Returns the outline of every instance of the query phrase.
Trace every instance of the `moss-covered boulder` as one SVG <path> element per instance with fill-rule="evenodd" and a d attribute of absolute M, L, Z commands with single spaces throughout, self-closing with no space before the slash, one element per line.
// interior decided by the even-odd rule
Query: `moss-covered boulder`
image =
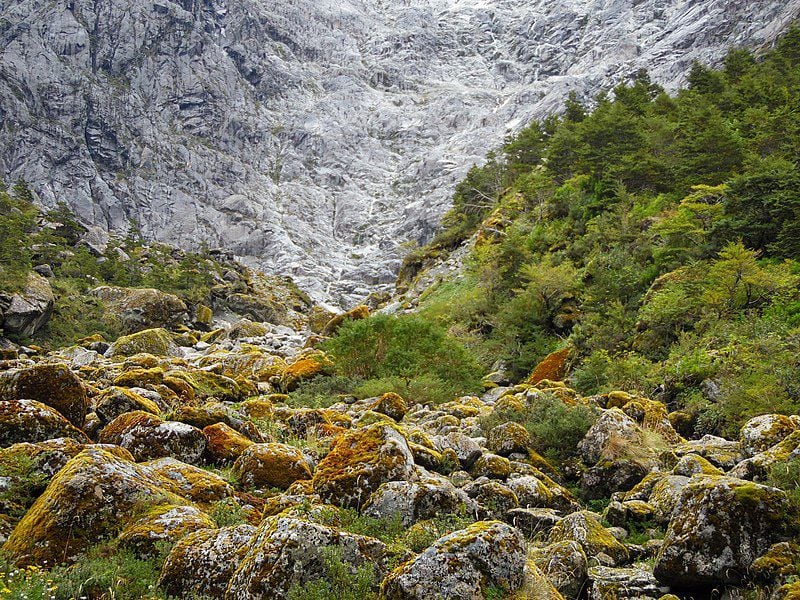
<path fill-rule="evenodd" d="M 58 473 L 19 523 L 2 549 L 15 563 L 22 565 L 52 566 L 64 562 L 72 562 L 83 551 L 98 540 L 118 532 L 127 524 L 126 520 L 138 511 L 164 504 L 181 504 L 182 500 L 159 485 L 158 481 L 137 465 L 101 449 L 86 449 L 68 462 Z"/>
<path fill-rule="evenodd" d="M 238 411 L 228 404 L 214 401 L 211 401 L 196 405 L 182 405 L 173 414 L 174 420 L 189 424 L 200 429 L 204 429 L 209 426 L 222 423 L 255 442 L 263 441 L 258 429 L 253 422 L 246 418 Z"/>
<path fill-rule="evenodd" d="M 214 521 L 207 515 L 194 506 L 178 505 L 160 505 L 146 511 L 132 522 L 127 525 L 118 537 L 121 546 L 131 549 L 140 556 L 151 556 L 155 554 L 159 543 L 174 544 L 190 533 L 205 529 L 216 528 Z"/>
<path fill-rule="evenodd" d="M 64 364 L 52 364 L 42 363 L 23 369 L 0 372 L 0 400 L 35 400 L 55 409 L 76 427 L 81 428 L 89 408 L 89 404 L 85 388 L 79 378 Z"/>
<path fill-rule="evenodd" d="M 163 383 L 165 372 L 163 368 L 159 366 L 151 367 L 137 367 L 127 368 L 119 375 L 114 380 L 114 385 L 125 387 L 139 387 L 156 386 Z"/>
<path fill-rule="evenodd" d="M 568 598 L 577 598 L 584 586 L 588 573 L 588 560 L 583 548 L 577 541 L 566 540 L 541 547 L 533 547 L 530 551 L 530 555 L 534 562 L 561 594 Z"/>
<path fill-rule="evenodd" d="M 314 473 L 313 482 L 314 488 L 323 500 L 339 506 L 360 508 L 375 491 L 385 482 L 408 480 L 412 473 L 414 465 L 413 456 L 403 435 L 395 428 L 387 424 L 378 423 L 365 428 L 347 432 L 336 439 L 329 453 L 321 460 Z"/>
<path fill-rule="evenodd" d="M 498 455 L 486 452 L 474 464 L 470 472 L 473 477 L 487 477 L 492 479 L 505 480 L 511 473 L 510 461 L 506 458 Z"/>
<path fill-rule="evenodd" d="M 104 390 L 95 400 L 95 407 L 94 411 L 102 424 L 104 425 L 109 423 L 122 414 L 135 411 L 143 411 L 158 416 L 160 412 L 159 406 L 153 401 L 131 390 L 121 387 L 114 386 Z"/>
<path fill-rule="evenodd" d="M 331 367 L 332 363 L 325 353 L 319 350 L 307 350 L 296 358 L 286 366 L 283 372 L 280 376 L 280 385 L 284 390 L 289 391 L 295 390 L 302 381 L 309 380 L 321 374 L 327 369 Z"/>
<path fill-rule="evenodd" d="M 359 305 L 346 312 L 335 316 L 330 319 L 322 329 L 320 333 L 326 337 L 332 337 L 346 321 L 353 320 L 361 320 L 369 317 L 370 313 L 369 307 L 365 305 Z"/>
<path fill-rule="evenodd" d="M 489 433 L 487 442 L 487 446 L 489 450 L 501 456 L 507 457 L 513 453 L 527 453 L 532 446 L 531 438 L 527 430 L 520 424 L 513 422 L 507 422 L 493 428 Z"/>
<path fill-rule="evenodd" d="M 251 548 L 232 577 L 225 596 L 226 600 L 285 600 L 292 586 L 327 577 L 325 548 L 335 548 L 344 564 L 353 569 L 365 563 L 374 564 L 379 574 L 386 551 L 385 545 L 376 539 L 348 533 L 334 528 L 298 519 L 278 516 L 265 519 L 251 544 Z"/>
<path fill-rule="evenodd" d="M 55 438 L 67 437 L 82 443 L 89 443 L 89 439 L 82 431 L 78 429 L 53 408 L 34 400 L 6 400 L 0 402 L 0 447 L 6 447 L 23 442 L 35 443 Z"/>
<path fill-rule="evenodd" d="M 697 440 L 691 440 L 681 443 L 674 447 L 674 451 L 677 456 L 681 457 L 689 453 L 696 454 L 704 458 L 715 466 L 725 471 L 729 470 L 743 459 L 740 443 L 734 440 L 731 440 L 708 434 Z"/>
<path fill-rule="evenodd" d="M 24 288 L 20 291 L 10 295 L 10 300 L 0 312 L 0 326 L 6 333 L 22 337 L 29 337 L 33 335 L 46 324 L 52 313 L 54 305 L 54 296 L 49 281 L 44 277 L 35 272 L 29 272 Z"/>
<path fill-rule="evenodd" d="M 218 423 L 204 428 L 203 433 L 206 437 L 207 442 L 206 449 L 206 457 L 209 462 L 216 464 L 222 464 L 231 463 L 241 456 L 244 451 L 255 443 L 224 423 Z"/>
<path fill-rule="evenodd" d="M 429 519 L 442 515 L 459 513 L 461 508 L 464 504 L 466 496 L 447 481 L 433 482 L 405 482 L 395 481 L 383 484 L 371 495 L 369 500 L 363 509 L 363 514 L 374 518 L 388 521 L 393 518 L 399 518 L 404 526 L 409 526 L 418 521 Z"/>
<path fill-rule="evenodd" d="M 388 416 L 392 419 L 398 422 L 402 420 L 409 409 L 404 399 L 398 394 L 390 392 L 382 395 L 369 406 L 371 410 Z"/>
<path fill-rule="evenodd" d="M 232 485 L 218 475 L 207 470 L 167 457 L 145 462 L 140 465 L 142 470 L 157 480 L 161 486 L 174 494 L 201 506 L 209 505 L 234 495 L 235 491 Z"/>
<path fill-rule="evenodd" d="M 659 584 L 649 569 L 643 566 L 637 565 L 622 568 L 597 565 L 589 569 L 589 579 L 591 586 L 588 597 L 594 600 L 639 600 L 651 598 L 655 600 L 661 597 L 668 592 L 669 588 Z"/>
<path fill-rule="evenodd" d="M 749 572 L 754 580 L 760 583 L 772 584 L 784 581 L 797 574 L 797 566 L 800 562 L 800 545 L 795 541 L 790 542 L 780 542 L 772 545 L 766 553 L 754 560 L 750 567 Z"/>
<path fill-rule="evenodd" d="M 440 451 L 452 450 L 455 454 L 462 468 L 469 471 L 482 454 L 482 450 L 480 446 L 474 439 L 459 431 L 453 431 L 441 436 L 435 436 L 434 441 Z"/>
<path fill-rule="evenodd" d="M 240 385 L 232 378 L 209 371 L 195 369 L 191 370 L 176 370 L 167 371 L 167 376 L 184 382 L 192 388 L 195 398 L 202 399 L 214 398 L 219 401 L 238 402 L 244 398 Z"/>
<path fill-rule="evenodd" d="M 574 541 L 580 544 L 587 556 L 595 556 L 602 553 L 608 556 L 618 565 L 626 564 L 629 559 L 629 553 L 626 547 L 622 544 L 606 529 L 602 526 L 597 515 L 588 511 L 578 511 L 567 516 L 554 526 L 550 533 L 549 538 L 550 543 L 569 541 Z"/>
<path fill-rule="evenodd" d="M 311 479 L 311 469 L 303 454 L 295 447 L 278 443 L 264 443 L 251 445 L 243 451 L 234 464 L 233 471 L 241 484 L 251 488 L 264 488 L 277 487 L 286 490 L 294 481 Z"/>
<path fill-rule="evenodd" d="M 133 411 L 119 416 L 100 431 L 99 442 L 118 445 L 130 451 L 137 461 L 144 461 L 164 457 L 171 457 L 190 464 L 197 464 L 201 461 L 206 445 L 206 438 L 201 430 L 184 423 L 173 421 L 163 421 L 159 417 L 143 411 Z"/>
<path fill-rule="evenodd" d="M 134 333 L 141 330 L 159 327 L 174 327 L 186 322 L 188 315 L 188 308 L 182 300 L 173 294 L 150 288 L 128 288 L 104 286 L 91 290 L 90 294 L 103 301 L 108 310 L 112 312 L 119 321 L 125 333 Z"/>
<path fill-rule="evenodd" d="M 678 587 L 705 586 L 740 583 L 752 562 L 765 552 L 787 532 L 789 503 L 785 493 L 781 490 L 730 477 L 710 476 L 696 476 L 683 490 L 667 530 L 663 545 L 657 557 L 654 572 L 659 581 L 667 585 Z"/>
<path fill-rule="evenodd" d="M 382 583 L 381 600 L 426 600 L 433 598 L 444 600 L 458 600 L 484 598 L 490 588 L 509 595 L 523 586 L 526 561 L 525 543 L 520 533 L 509 525 L 496 521 L 482 521 L 442 537 L 416 557 L 396 568 Z"/>
<path fill-rule="evenodd" d="M 256 527 L 249 525 L 239 525 L 217 529 L 207 529 L 191 533 L 178 542 L 171 550 L 162 569 L 159 583 L 169 595 L 180 598 L 208 597 L 213 598 L 223 598 L 231 578 L 243 559 L 250 550 L 250 545 L 257 531 Z"/>
<path fill-rule="evenodd" d="M 738 463 L 728 472 L 729 476 L 761 482 L 765 482 L 768 478 L 771 470 L 777 466 L 788 461 L 800 458 L 800 431 L 795 431 L 778 443 L 768 449 Z"/>
<path fill-rule="evenodd" d="M 151 354 L 157 356 L 169 356 L 175 354 L 178 348 L 173 336 L 166 330 L 162 328 L 156 328 L 145 330 L 118 338 L 111 346 L 106 356 L 117 357 L 131 356 L 142 353 Z"/>
<path fill-rule="evenodd" d="M 674 475 L 687 477 L 691 477 L 696 474 L 713 475 L 722 475 L 723 471 L 711 463 L 700 455 L 690 453 L 682 456 L 674 466 L 672 471 Z"/>
<path fill-rule="evenodd" d="M 500 518 L 509 511 L 520 506 L 517 496 L 510 488 L 498 481 L 481 478 L 465 485 L 462 489 L 477 505 L 473 504 L 468 506 L 470 513 L 482 518 Z"/>
<path fill-rule="evenodd" d="M 747 459 L 779 443 L 798 429 L 795 423 L 789 416 L 778 414 L 767 414 L 752 418 L 741 428 L 739 439 L 742 453 Z"/>

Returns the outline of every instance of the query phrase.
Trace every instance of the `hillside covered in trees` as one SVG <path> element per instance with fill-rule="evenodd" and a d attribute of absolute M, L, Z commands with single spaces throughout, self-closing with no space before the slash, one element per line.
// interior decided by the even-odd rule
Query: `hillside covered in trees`
<path fill-rule="evenodd" d="M 772 50 L 759 58 L 744 48 L 730 51 L 720 71 L 695 63 L 685 89 L 670 97 L 643 73 L 586 106 L 571 95 L 563 113 L 532 124 L 505 143 L 459 185 L 444 228 L 430 245 L 409 254 L 400 284 L 407 287 L 416 274 L 472 236 L 475 243 L 462 278 L 446 281 L 422 293 L 421 312 L 445 324 L 474 350 L 487 368 L 501 358 L 514 380 L 524 376 L 551 351 L 571 347 L 569 380 L 585 394 L 621 389 L 650 393 L 687 412 L 688 430 L 698 433 L 731 433 L 748 417 L 764 411 L 797 412 L 800 407 L 798 340 L 800 321 L 800 170 L 800 30 L 794 28 Z"/>

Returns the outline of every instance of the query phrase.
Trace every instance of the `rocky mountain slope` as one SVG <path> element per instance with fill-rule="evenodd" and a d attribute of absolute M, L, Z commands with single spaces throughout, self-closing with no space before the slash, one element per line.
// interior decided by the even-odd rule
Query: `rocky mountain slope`
<path fill-rule="evenodd" d="M 767 45 L 800 11 L 800 0 L 780 0 L 733 3 L 723 1 L 545 2 L 422 0 L 317 1 L 131 0 L 53 2 L 24 0 L 0 6 L 0 173 L 8 180 L 27 179 L 46 205 L 65 199 L 84 221 L 119 230 L 134 224 L 148 237 L 190 248 L 222 246 L 252 263 L 294 276 L 300 285 L 320 297 L 348 300 L 365 295 L 371 286 L 391 283 L 398 268 L 403 240 L 428 237 L 448 202 L 451 185 L 506 132 L 560 105 L 567 89 L 590 95 L 643 67 L 668 88 L 681 81 L 692 59 L 715 63 L 731 45 Z"/>

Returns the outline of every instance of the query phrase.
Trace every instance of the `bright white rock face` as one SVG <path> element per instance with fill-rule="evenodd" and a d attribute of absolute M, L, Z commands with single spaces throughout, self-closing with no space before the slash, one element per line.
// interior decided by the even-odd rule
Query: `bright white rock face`
<path fill-rule="evenodd" d="M 252 265 L 291 275 L 316 297 L 346 304 L 393 280 L 407 239 L 429 239 L 451 198 L 454 183 L 508 133 L 559 107 L 570 89 L 587 98 L 644 68 L 670 90 L 682 82 L 693 59 L 717 64 L 730 45 L 766 46 L 800 14 L 800 0 L 640 0 L 480 0 L 179 0 L 70 0 L 20 0 L 0 7 L 0 173 L 8 182 L 24 176 L 47 206 L 64 199 L 84 221 L 118 230 L 135 223 L 146 237 L 190 248 L 223 247 Z"/>

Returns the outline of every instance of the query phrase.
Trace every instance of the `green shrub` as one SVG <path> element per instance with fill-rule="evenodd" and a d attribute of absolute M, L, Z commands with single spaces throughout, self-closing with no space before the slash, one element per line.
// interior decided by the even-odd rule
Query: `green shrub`
<path fill-rule="evenodd" d="M 376 590 L 377 582 L 374 566 L 370 563 L 365 563 L 355 568 L 342 560 L 341 551 L 336 547 L 325 547 L 321 549 L 323 557 L 325 573 L 322 578 L 302 584 L 294 584 L 290 589 L 288 595 L 289 600 L 370 600 L 378 597 Z"/>
<path fill-rule="evenodd" d="M 577 446 L 597 419 L 595 412 L 590 407 L 583 405 L 569 406 L 555 396 L 548 394 L 542 394 L 534 400 L 529 408 L 521 411 L 514 410 L 494 411 L 480 420 L 483 431 L 487 433 L 496 426 L 509 421 L 514 421 L 524 426 L 530 435 L 536 450 L 549 457 L 561 461 L 577 453 Z"/>
<path fill-rule="evenodd" d="M 462 394 L 479 391 L 480 387 L 480 367 L 464 346 L 446 335 L 442 329 L 421 317 L 408 315 L 396 317 L 385 315 L 377 315 L 367 319 L 346 322 L 335 337 L 325 343 L 323 347 L 334 360 L 336 375 L 364 380 L 390 380 L 393 386 L 399 381 L 403 382 L 405 390 L 394 390 L 409 398 L 412 390 L 427 391 L 426 395 L 435 401 L 445 401 Z M 374 385 L 369 391 L 390 391 L 377 389 Z"/>
<path fill-rule="evenodd" d="M 218 527 L 225 527 L 243 524 L 247 522 L 246 513 L 242 507 L 237 502 L 231 498 L 225 498 L 214 503 L 209 514 Z"/>
<path fill-rule="evenodd" d="M 73 565 L 54 569 L 50 575 L 55 589 L 55 597 L 59 600 L 70 600 L 83 597 L 112 600 L 140 600 L 144 598 L 156 600 L 167 598 L 157 586 L 163 557 L 156 557 L 149 559 L 138 558 L 133 552 L 107 545 L 100 545 L 91 549 Z"/>
<path fill-rule="evenodd" d="M 797 510 L 800 510 L 800 458 L 796 458 L 785 462 L 776 464 L 771 467 L 768 477 L 767 483 L 775 487 L 785 490 Z"/>
<path fill-rule="evenodd" d="M 288 394 L 287 405 L 294 408 L 326 408 L 340 401 L 342 395 L 353 394 L 360 381 L 347 377 L 335 376 L 319 377 L 301 382 L 296 390 Z"/>

